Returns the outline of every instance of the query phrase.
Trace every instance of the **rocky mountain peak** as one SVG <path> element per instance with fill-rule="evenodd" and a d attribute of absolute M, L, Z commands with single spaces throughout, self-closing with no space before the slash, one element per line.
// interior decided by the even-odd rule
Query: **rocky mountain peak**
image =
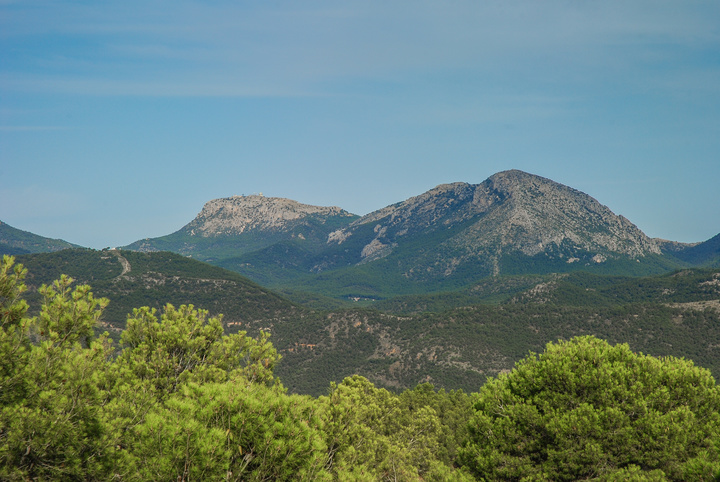
<path fill-rule="evenodd" d="M 319 219 L 332 217 L 351 218 L 355 216 L 336 206 L 325 207 L 303 204 L 293 200 L 259 195 L 248 195 L 216 199 L 206 203 L 198 216 L 185 228 L 193 235 L 208 237 L 220 235 L 239 234 L 250 231 L 283 230 L 307 218 Z"/>
<path fill-rule="evenodd" d="M 490 197 L 490 202 L 499 206 L 471 232 L 483 239 L 482 232 L 488 232 L 491 226 L 496 236 L 492 242 L 507 246 L 512 246 L 528 255 L 534 255 L 543 251 L 547 245 L 571 245 L 587 251 L 605 251 L 635 257 L 662 253 L 656 241 L 649 238 L 633 224 L 622 216 L 614 214 L 610 209 L 585 193 L 545 178 L 516 170 L 502 172 L 492 176 L 477 188 L 485 196 L 479 196 L 481 205 L 483 197 Z M 494 203 L 498 199 L 503 199 L 502 203 Z"/>
<path fill-rule="evenodd" d="M 459 265 L 467 258 L 482 258 L 492 262 L 507 253 L 521 253 L 527 257 L 545 253 L 573 262 L 575 253 L 580 253 L 598 263 L 604 262 L 608 256 L 642 257 L 649 254 L 661 254 L 660 247 L 625 218 L 617 215 L 587 194 L 542 177 L 517 170 L 510 170 L 495 174 L 480 184 L 456 183 L 440 185 L 420 195 L 369 214 L 355 221 L 348 227 L 332 233 L 328 239 L 328 243 L 341 243 L 356 233 L 369 233 L 361 226 L 373 224 L 372 239 L 368 238 L 359 256 L 366 262 L 388 255 L 412 238 L 437 233 L 444 237 L 434 250 L 438 258 L 434 263 L 441 266 L 450 258 L 451 264 Z M 454 271 L 452 265 L 447 271 Z"/>
<path fill-rule="evenodd" d="M 545 205 L 562 199 L 573 198 L 576 202 L 581 201 L 594 200 L 584 193 L 549 179 L 517 170 L 509 170 L 495 174 L 478 186 L 477 193 L 479 200 L 491 193 L 498 197 L 515 201 L 535 202 L 540 199 L 547 201 Z"/>
<path fill-rule="evenodd" d="M 275 277 L 300 276 L 315 272 L 341 270 L 362 264 L 368 265 L 363 271 L 398 275 L 394 283 L 440 283 L 452 278 L 454 283 L 468 283 L 482 277 L 500 273 L 557 272 L 591 269 L 639 272 L 657 265 L 657 256 L 662 257 L 661 242 L 651 239 L 624 217 L 616 214 L 587 194 L 546 178 L 517 170 L 498 172 L 479 184 L 460 182 L 441 184 L 421 194 L 360 217 L 336 207 L 313 206 L 286 199 L 258 195 L 223 198 L 208 202 L 196 218 L 176 233 L 160 238 L 144 240 L 131 245 L 132 250 L 171 250 L 200 259 L 223 263 L 240 271 L 262 277 L 272 270 Z M 714 244 L 703 252 L 687 251 L 687 256 L 715 258 Z"/>

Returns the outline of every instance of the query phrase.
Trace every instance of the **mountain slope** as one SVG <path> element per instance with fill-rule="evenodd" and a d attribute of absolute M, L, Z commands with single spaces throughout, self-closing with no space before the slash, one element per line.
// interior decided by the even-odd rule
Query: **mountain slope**
<path fill-rule="evenodd" d="M 720 267 L 720 234 L 704 242 L 689 244 L 677 243 L 665 244 L 663 247 L 668 253 L 680 260 L 694 266 Z"/>
<path fill-rule="evenodd" d="M 52 253 L 29 254 L 17 257 L 29 270 L 27 281 L 31 313 L 37 313 L 38 301 L 37 287 L 65 273 L 91 285 L 96 295 L 110 298 L 103 325 L 117 338 L 127 313 L 134 307 L 147 306 L 159 308 L 168 302 L 178 305 L 191 303 L 216 315 L 223 312 L 226 331 L 246 330 L 255 335 L 260 329 L 272 332 L 272 342 L 283 357 L 276 371 L 290 391 L 318 395 L 326 392 L 329 383 L 357 373 L 382 386 L 399 389 L 430 381 L 440 388 L 476 391 L 488 376 L 495 376 L 509 369 L 530 350 L 541 351 L 546 342 L 591 333 L 613 343 L 628 342 L 633 350 L 656 355 L 684 356 L 716 371 L 720 370 L 720 270 L 686 270 L 666 276 L 647 278 L 612 278 L 581 273 L 506 279 L 501 286 L 485 283 L 474 289 L 505 295 L 506 304 L 464 306 L 436 313 L 418 313 L 425 310 L 399 307 L 398 312 L 416 313 L 400 315 L 364 309 L 325 312 L 309 310 L 290 303 L 234 273 L 171 253 L 144 253 L 110 250 L 100 251 L 71 249 Z M 420 302 L 420 297 L 405 301 Z"/>
<path fill-rule="evenodd" d="M 63 240 L 46 238 L 29 232 L 20 230 L 0 221 L 0 254 L 8 254 L 13 255 L 29 253 L 50 252 L 71 248 L 79 246 L 70 243 Z"/>
<path fill-rule="evenodd" d="M 210 311 L 211 315 L 225 314 L 224 322 L 230 331 L 241 329 L 258 329 L 279 320 L 301 318 L 302 309 L 236 273 L 168 252 L 148 253 L 114 250 L 69 249 L 53 253 L 42 253 L 17 256 L 16 260 L 28 269 L 29 300 L 37 301 L 37 288 L 41 285 L 50 283 L 65 273 L 80 283 L 90 284 L 96 296 L 107 297 L 112 301 L 106 310 L 104 319 L 106 328 L 117 334 L 124 327 L 127 315 L 135 308 L 143 306 L 160 309 L 168 302 L 174 305 L 191 304 Z"/>
<path fill-rule="evenodd" d="M 175 233 L 158 238 L 141 240 L 131 244 L 125 249 L 141 251 L 171 251 L 202 260 L 215 262 L 265 248 L 279 242 L 294 240 L 313 249 L 325 242 L 329 233 L 358 217 L 337 207 L 322 207 L 303 204 L 287 199 L 251 195 L 247 196 L 236 196 L 208 201 L 195 219 Z"/>
<path fill-rule="evenodd" d="M 552 253 L 561 257 L 580 252 L 638 257 L 661 253 L 658 245 L 622 216 L 618 216 L 586 194 L 550 180 L 514 170 L 498 173 L 479 185 L 460 183 L 439 186 L 424 194 L 370 214 L 354 222 L 350 227 L 331 234 L 331 240 L 344 241 L 361 225 L 371 223 L 375 224 L 373 239 L 364 246 L 360 255 L 366 261 L 387 255 L 404 240 L 472 222 L 461 232 L 450 237 L 441 245 L 448 250 L 459 249 L 471 256 L 475 252 L 482 252 L 489 257 L 497 273 L 498 255 L 511 252 L 532 256 L 542 253 Z"/>

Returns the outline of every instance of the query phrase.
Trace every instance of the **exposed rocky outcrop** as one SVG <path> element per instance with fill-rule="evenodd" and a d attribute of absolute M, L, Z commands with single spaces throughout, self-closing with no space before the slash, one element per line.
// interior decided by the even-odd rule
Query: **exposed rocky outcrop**
<path fill-rule="evenodd" d="M 351 219 L 355 216 L 337 207 L 323 207 L 304 204 L 284 198 L 266 197 L 259 195 L 249 195 L 217 199 L 207 202 L 196 218 L 184 228 L 194 235 L 209 237 L 221 235 L 242 234 L 246 232 L 279 231 L 287 231 L 309 218 L 319 221 L 333 217 Z"/>
<path fill-rule="evenodd" d="M 304 204 L 288 199 L 250 195 L 215 199 L 206 203 L 196 218 L 175 233 L 163 237 L 140 240 L 126 247 L 128 249 L 147 252 L 167 250 L 211 262 L 239 256 L 285 242 L 301 242 L 309 249 L 324 245 L 329 233 L 359 217 L 337 207 L 323 207 Z"/>

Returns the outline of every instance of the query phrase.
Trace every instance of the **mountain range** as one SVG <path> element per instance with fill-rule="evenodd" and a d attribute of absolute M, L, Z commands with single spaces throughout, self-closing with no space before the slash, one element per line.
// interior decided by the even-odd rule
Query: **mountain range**
<path fill-rule="evenodd" d="M 688 244 L 649 238 L 632 223 L 586 194 L 542 177 L 515 170 L 497 173 L 480 184 L 458 183 L 440 185 L 424 193 L 360 217 L 336 207 L 307 206 L 287 199 L 256 196 L 239 196 L 209 201 L 195 219 L 173 234 L 135 242 L 123 249 L 146 251 L 168 250 L 235 271 L 274 289 L 307 291 L 342 299 L 379 299 L 393 296 L 451 290 L 471 285 L 488 276 L 538 274 L 581 270 L 607 274 L 642 275 L 666 272 L 680 267 L 720 265 L 720 238 L 716 237 L 704 243 Z"/>
<path fill-rule="evenodd" d="M 505 171 L 479 184 L 459 183 L 446 184 L 361 217 L 337 207 L 310 206 L 286 199 L 257 196 L 239 196 L 209 201 L 195 219 L 176 232 L 159 238 L 141 240 L 120 250 L 62 249 L 71 243 L 43 238 L 0 223 L 0 253 L 15 254 L 28 269 L 28 299 L 34 311 L 38 305 L 37 288 L 64 273 L 92 286 L 96 295 L 110 298 L 103 325 L 116 339 L 133 307 L 190 304 L 222 315 L 227 332 L 268 330 L 284 359 L 277 371 L 290 391 L 317 395 L 326 390 L 328 383 L 359 372 L 381 386 L 400 390 L 428 380 L 439 387 L 475 390 L 486 378 L 507 371 L 530 350 L 540 352 L 546 342 L 591 333 L 615 343 L 628 341 L 633 349 L 656 355 L 683 356 L 715 371 L 720 370 L 720 235 L 702 243 L 689 244 L 649 238 L 631 223 L 586 194 L 544 178 L 519 171 Z"/>
<path fill-rule="evenodd" d="M 625 217 L 618 215 L 587 194 L 545 178 L 517 170 L 497 173 L 480 184 L 459 183 L 443 184 L 417 196 L 359 217 L 338 207 L 312 206 L 288 199 L 250 195 L 217 199 L 207 202 L 198 215 L 180 230 L 166 236 L 138 240 L 122 249 L 145 252 L 170 251 L 240 273 L 254 281 L 299 299 L 307 293 L 339 300 L 381 300 L 396 296 L 451 291 L 467 288 L 488 277 L 585 271 L 604 274 L 640 276 L 662 273 L 685 267 L 720 266 L 720 235 L 702 243 L 689 244 L 650 238 Z M 74 246 L 69 243 L 25 233 L 0 222 L 0 251 L 14 254 L 50 251 Z"/>

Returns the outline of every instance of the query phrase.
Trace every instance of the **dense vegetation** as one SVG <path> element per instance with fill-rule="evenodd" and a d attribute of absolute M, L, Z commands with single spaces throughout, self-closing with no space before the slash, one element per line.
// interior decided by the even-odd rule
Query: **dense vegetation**
<path fill-rule="evenodd" d="M 39 290 L 43 304 L 38 316 L 28 318 L 24 284 L 25 270 L 6 256 L 0 269 L 0 479 L 147 480 L 249 480 L 416 479 L 422 475 L 437 480 L 464 476 L 452 466 L 470 409 L 469 397 L 461 392 L 437 392 L 425 385 L 399 396 L 378 388 L 359 376 L 330 387 L 327 396 L 316 398 L 288 394 L 272 371 L 279 358 L 265 333 L 254 339 L 243 332 L 225 335 L 220 319 L 194 307 L 166 305 L 161 312 L 145 307 L 132 311 L 117 352 L 106 334 L 94 337 L 94 329 L 108 300 L 94 297 L 88 285 L 72 286 L 72 279 L 66 276 Z"/>
<path fill-rule="evenodd" d="M 546 352 L 538 356 L 532 355 L 518 363 L 512 372 L 489 382 L 482 388 L 475 402 L 475 412 L 469 425 L 470 440 L 461 453 L 461 459 L 477 476 L 490 480 L 716 480 L 720 475 L 720 391 L 709 371 L 694 366 L 692 362 L 673 358 L 656 358 L 632 352 L 627 345 L 612 346 L 592 336 L 548 346 Z"/>
<path fill-rule="evenodd" d="M 184 304 L 193 304 L 209 311 L 215 315 L 224 313 L 226 327 L 240 326 L 255 320 L 285 319 L 291 316 L 298 316 L 299 308 L 247 279 L 237 274 L 169 252 L 141 253 L 131 251 L 74 249 L 51 253 L 41 253 L 17 257 L 29 271 L 27 282 L 30 289 L 27 297 L 31 304 L 31 314 L 35 314 L 39 300 L 37 288 L 66 274 L 83 283 L 91 284 L 98 295 L 112 300 L 105 310 L 104 320 L 112 338 L 119 339 L 119 334 L 125 326 L 126 315 L 136 306 L 147 306 L 160 310 L 167 302 L 177 306 Z M 124 275 L 121 260 L 126 261 L 129 270 Z"/>
<path fill-rule="evenodd" d="M 709 267 L 720 267 L 720 233 L 712 238 L 702 243 L 683 249 L 669 252 L 674 256 L 684 262 L 694 265 Z"/>
<path fill-rule="evenodd" d="M 404 244 L 385 257 L 366 263 L 359 257 L 351 257 L 349 253 L 360 252 L 363 246 L 351 245 L 361 239 L 351 239 L 315 258 L 297 242 L 285 242 L 238 257 L 209 262 L 239 273 L 267 287 L 277 290 L 302 291 L 337 299 L 365 298 L 378 300 L 410 295 L 422 295 L 444 291 L 462 290 L 492 276 L 493 268 L 488 262 L 493 253 L 479 253 L 465 260 L 463 251 L 441 250 L 441 240 L 427 237 L 417 244 Z M 517 251 L 505 254 L 498 262 L 499 271 L 507 276 L 527 276 L 584 271 L 603 275 L 648 276 L 663 274 L 689 265 L 670 256 L 648 255 L 640 262 L 626 257 L 612 257 L 601 263 L 592 262 L 592 252 L 572 252 L 584 262 L 568 263 L 565 255 L 548 256 L 545 252 L 531 257 Z M 464 258 L 464 261 L 456 267 L 449 268 L 449 260 Z M 447 232 L 437 234 L 447 236 Z"/>
<path fill-rule="evenodd" d="M 232 272 L 168 252 L 146 253 L 112 250 L 67 250 L 58 252 L 27 255 L 17 257 L 29 270 L 26 281 L 30 315 L 38 315 L 41 298 L 37 288 L 67 274 L 84 284 L 91 284 L 97 296 L 111 299 L 104 311 L 100 331 L 107 330 L 114 341 L 119 342 L 129 312 L 141 305 L 161 311 L 167 302 L 175 306 L 192 304 L 214 316 L 224 315 L 222 321 L 226 334 L 243 330 L 255 338 L 265 331 L 272 333 L 273 345 L 284 360 L 275 370 L 290 392 L 318 396 L 326 393 L 329 384 L 358 373 L 379 386 L 399 391 L 427 382 L 443 389 L 473 391 L 487 379 L 508 370 L 530 351 L 540 352 L 547 342 L 591 334 L 614 343 L 628 343 L 634 350 L 658 356 L 687 357 L 716 374 L 720 369 L 720 271 L 707 269 L 684 270 L 665 275 L 640 278 L 605 276 L 583 273 L 494 277 L 460 291 L 423 295 L 413 295 L 373 302 L 364 300 L 349 305 L 332 305 L 332 311 L 313 309 L 294 304 Z M 320 306 L 327 300 L 305 294 L 307 303 Z M 122 259 L 126 260 L 131 269 L 123 275 Z"/>
<path fill-rule="evenodd" d="M 357 375 L 329 385 L 320 397 L 289 394 L 273 371 L 281 358 L 264 332 L 253 338 L 242 332 L 225 334 L 221 318 L 190 306 L 133 309 L 117 347 L 106 334 L 94 335 L 108 301 L 94 296 L 88 285 L 75 286 L 67 275 L 38 290 L 42 305 L 37 316 L 30 317 L 24 295 L 26 270 L 6 256 L 0 266 L 0 480 L 514 480 L 574 480 L 579 478 L 608 480 L 716 480 L 720 474 L 720 391 L 709 371 L 674 357 L 658 358 L 633 353 L 626 344 L 614 346 L 590 336 L 548 345 L 545 353 L 524 358 L 511 373 L 490 380 L 476 395 L 435 389 L 428 383 L 394 394 Z"/>

